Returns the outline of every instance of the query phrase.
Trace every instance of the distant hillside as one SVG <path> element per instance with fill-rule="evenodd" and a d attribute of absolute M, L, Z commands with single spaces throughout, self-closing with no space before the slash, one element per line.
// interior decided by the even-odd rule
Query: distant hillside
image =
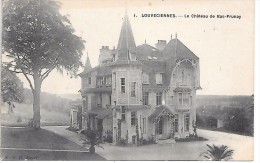
<path fill-rule="evenodd" d="M 14 103 L 15 107 L 13 110 L 15 112 L 13 113 L 8 114 L 8 106 L 6 103 L 3 105 L 1 105 L 1 114 L 0 112 L 1 120 L 1 124 L 4 125 L 19 125 L 24 124 L 22 125 L 27 125 L 30 119 L 32 119 L 33 115 L 33 109 L 32 104 L 16 103 Z M 70 122 L 70 117 L 69 113 L 62 112 L 48 109 L 43 106 L 41 106 L 41 123 L 44 124 L 48 123 L 49 124 L 69 124 Z"/>
<path fill-rule="evenodd" d="M 45 92 L 42 92 L 41 95 L 41 106 L 47 110 L 52 111 L 57 111 L 63 113 L 69 114 L 70 110 L 69 106 L 70 102 L 76 101 L 76 100 L 80 99 L 80 96 L 76 94 L 74 95 L 75 94 L 58 95 Z M 24 99 L 25 99 L 23 103 L 26 104 L 33 104 L 33 97 L 32 93 L 30 89 L 25 89 L 24 92 Z"/>
<path fill-rule="evenodd" d="M 60 94 L 56 95 L 59 96 L 59 97 L 68 99 L 73 100 L 78 100 L 82 98 L 80 93 L 77 93 L 73 94 Z"/>
<path fill-rule="evenodd" d="M 241 108 L 245 107 L 246 105 L 247 107 L 250 102 L 251 98 L 251 96 L 242 96 L 236 95 L 238 96 L 233 96 L 215 95 L 197 95 L 196 98 L 196 107 L 203 106 L 225 106 L 227 107 L 231 106 L 235 106 Z"/>

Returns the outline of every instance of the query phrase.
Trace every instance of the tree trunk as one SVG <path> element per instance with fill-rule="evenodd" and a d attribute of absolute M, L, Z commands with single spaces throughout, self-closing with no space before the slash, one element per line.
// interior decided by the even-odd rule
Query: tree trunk
<path fill-rule="evenodd" d="M 40 127 L 40 118 L 41 120 L 40 111 L 40 102 L 41 86 L 41 82 L 40 78 L 38 74 L 34 74 L 33 76 L 34 80 L 34 84 L 33 99 L 33 126 L 35 129 L 39 129 Z"/>

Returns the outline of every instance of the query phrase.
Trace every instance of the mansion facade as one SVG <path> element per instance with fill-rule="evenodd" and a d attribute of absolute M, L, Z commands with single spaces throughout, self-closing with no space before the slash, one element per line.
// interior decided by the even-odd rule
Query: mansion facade
<path fill-rule="evenodd" d="M 146 140 L 152 138 L 158 141 L 162 139 L 183 138 L 193 134 L 193 125 L 196 121 L 195 97 L 197 89 L 201 89 L 200 84 L 200 77 L 199 58 L 180 41 L 176 36 L 167 43 L 165 40 L 159 40 L 155 47 L 147 44 L 136 46 L 131 26 L 127 14 L 123 22 L 117 47 L 112 49 L 107 46 L 101 46 L 99 58 L 99 66 L 92 67 L 88 57 L 84 69 L 80 76 L 82 80 L 81 90 L 83 104 L 82 109 L 82 128 L 90 128 L 102 132 L 104 135 L 109 132 L 113 134 L 113 142 L 115 142 L 120 138 L 126 139 L 130 143 L 136 143 L 138 138 L 142 137 Z"/>

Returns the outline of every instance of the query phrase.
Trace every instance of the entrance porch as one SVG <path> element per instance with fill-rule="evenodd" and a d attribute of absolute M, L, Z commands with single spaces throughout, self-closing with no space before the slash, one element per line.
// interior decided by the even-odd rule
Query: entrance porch
<path fill-rule="evenodd" d="M 153 125 L 153 136 L 157 144 L 160 141 L 158 140 L 174 139 L 174 115 L 170 110 L 170 109 L 165 106 L 161 105 L 163 106 L 156 107 L 156 109 L 149 117 L 150 121 L 152 121 Z"/>

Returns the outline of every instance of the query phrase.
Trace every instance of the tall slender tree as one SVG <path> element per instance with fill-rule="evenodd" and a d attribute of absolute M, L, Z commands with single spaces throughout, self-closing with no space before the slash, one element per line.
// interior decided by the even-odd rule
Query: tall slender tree
<path fill-rule="evenodd" d="M 3 11 L 3 26 L 2 30 L 3 46 L 3 51 L 9 59 L 8 66 L 9 70 L 17 73 L 21 73 L 24 75 L 28 82 L 32 91 L 34 100 L 33 103 L 33 125 L 35 129 L 40 128 L 40 101 L 41 87 L 43 80 L 47 78 L 54 68 L 61 72 L 65 70 L 71 75 L 75 75 L 78 69 L 82 64 L 80 60 L 84 46 L 84 42 L 81 37 L 75 36 L 70 20 L 65 16 L 61 15 L 59 11 L 61 4 L 52 0 L 4 0 L 2 5 Z"/>
<path fill-rule="evenodd" d="M 1 95 L 3 102 L 9 102 L 7 101 L 16 102 L 21 102 L 24 100 L 23 91 L 23 84 L 19 78 L 15 74 L 10 71 L 4 66 L 2 64 L 1 71 Z"/>

